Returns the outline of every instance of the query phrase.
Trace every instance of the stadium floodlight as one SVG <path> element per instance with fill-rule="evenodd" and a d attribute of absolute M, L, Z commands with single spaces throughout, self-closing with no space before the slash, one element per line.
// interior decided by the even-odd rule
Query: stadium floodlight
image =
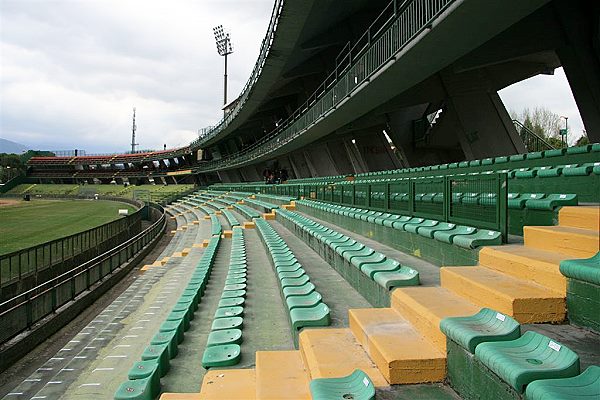
<path fill-rule="evenodd" d="M 231 42 L 230 33 L 225 33 L 222 24 L 213 28 L 217 49 L 219 55 L 224 57 L 224 106 L 227 105 L 227 56 L 233 53 L 233 47 Z"/>

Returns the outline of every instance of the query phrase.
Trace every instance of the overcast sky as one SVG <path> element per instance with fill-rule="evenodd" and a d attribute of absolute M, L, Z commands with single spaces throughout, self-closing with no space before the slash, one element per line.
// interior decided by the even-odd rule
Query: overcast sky
<path fill-rule="evenodd" d="M 217 55 L 212 27 L 222 23 L 232 34 L 234 50 L 229 63 L 229 100 L 238 95 L 252 69 L 269 22 L 273 0 L 179 0 L 175 1 L 125 0 L 0 0 L 0 137 L 41 149 L 85 149 L 88 153 L 97 152 L 126 151 L 130 147 L 132 106 L 137 108 L 138 143 L 140 149 L 184 146 L 195 138 L 198 129 L 216 123 L 221 115 L 223 59 Z M 545 106 L 557 113 L 569 116 L 570 129 L 578 135 L 583 127 L 564 75 L 560 69 L 556 75 L 537 77 L 505 89 L 500 93 L 508 109 L 519 111 L 526 107 Z"/>

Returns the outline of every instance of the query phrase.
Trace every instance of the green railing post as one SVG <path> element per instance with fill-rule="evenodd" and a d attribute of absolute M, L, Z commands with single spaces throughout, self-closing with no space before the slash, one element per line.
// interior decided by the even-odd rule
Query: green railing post
<path fill-rule="evenodd" d="M 499 231 L 501 232 L 502 236 L 503 243 L 506 243 L 508 239 L 508 209 L 507 205 L 508 201 L 508 178 L 506 173 L 502 173 L 497 175 L 498 183 L 498 198 L 496 202 L 498 208 L 498 212 L 497 219 L 499 222 Z"/>
<path fill-rule="evenodd" d="M 443 221 L 448 222 L 449 220 L 450 210 L 452 199 L 450 184 L 450 180 L 449 180 L 448 176 L 444 176 L 443 179 Z"/>

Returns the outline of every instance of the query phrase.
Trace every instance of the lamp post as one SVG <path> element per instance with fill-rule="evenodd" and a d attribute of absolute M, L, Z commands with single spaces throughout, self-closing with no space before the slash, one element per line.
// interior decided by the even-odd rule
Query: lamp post
<path fill-rule="evenodd" d="M 233 53 L 233 48 L 230 37 L 230 33 L 225 33 L 222 24 L 218 26 L 213 28 L 218 54 L 221 56 L 224 56 L 224 101 L 223 106 L 227 105 L 227 56 Z"/>
<path fill-rule="evenodd" d="M 565 128 L 560 130 L 559 132 L 561 136 L 561 143 L 563 143 L 563 147 L 568 147 L 568 117 L 566 116 L 560 116 L 561 119 L 562 117 L 565 121 Z"/>

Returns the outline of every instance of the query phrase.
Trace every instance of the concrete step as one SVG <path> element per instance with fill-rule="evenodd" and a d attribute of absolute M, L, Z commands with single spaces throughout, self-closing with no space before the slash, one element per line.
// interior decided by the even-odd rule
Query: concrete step
<path fill-rule="evenodd" d="M 526 247 L 543 250 L 563 253 L 574 258 L 589 258 L 596 254 L 600 249 L 600 236 L 598 232 L 593 230 L 572 227 L 558 226 L 524 226 L 524 242 Z"/>
<path fill-rule="evenodd" d="M 203 380 L 200 393 L 202 400 L 229 400 L 233 399 L 256 400 L 256 390 L 255 369 L 225 369 L 223 370 L 211 370 L 207 372 Z"/>
<path fill-rule="evenodd" d="M 517 278 L 534 282 L 555 291 L 562 296 L 566 296 L 566 279 L 559 271 L 560 261 L 571 258 L 568 255 L 561 253 L 535 249 L 519 245 L 505 245 L 503 246 L 497 246 L 483 247 L 479 253 L 479 265 L 492 269 Z"/>
<path fill-rule="evenodd" d="M 302 354 L 303 360 L 309 371 L 311 379 L 320 378 L 340 377 L 349 375 L 356 369 L 361 369 L 370 377 L 375 387 L 389 387 L 388 383 L 377 367 L 371 360 L 364 349 L 354 336 L 351 330 L 346 328 L 340 329 L 306 329 L 299 334 L 299 347 Z"/>
<path fill-rule="evenodd" d="M 486 307 L 512 316 L 521 323 L 563 322 L 566 315 L 566 304 L 565 297 L 550 289 L 526 280 L 520 279 L 483 267 L 445 267 L 440 270 L 441 283 L 443 287 L 482 307 Z"/>
<path fill-rule="evenodd" d="M 371 308 L 367 309 L 349 309 L 349 323 L 351 331 L 375 363 L 383 375 L 390 384 L 411 384 L 444 381 L 446 374 L 446 356 L 424 337 L 404 318 L 398 312 L 391 308 Z"/>
<path fill-rule="evenodd" d="M 428 340 L 432 342 L 437 350 L 445 354 L 446 350 L 446 337 L 439 329 L 440 321 L 444 318 L 458 316 L 468 316 L 479 312 L 481 307 L 475 305 L 464 298 L 444 288 L 438 287 L 411 287 L 409 288 L 401 288 L 395 289 L 392 293 L 391 303 L 393 308 L 415 327 L 416 330 Z"/>
<path fill-rule="evenodd" d="M 570 206 L 566 207 L 562 207 L 559 212 L 559 226 L 572 227 L 592 230 L 597 232 L 600 231 L 600 206 Z"/>
<path fill-rule="evenodd" d="M 310 400 L 311 398 L 309 385 L 310 383 L 310 377 L 308 371 L 305 366 L 300 351 L 256 351 L 256 400 L 278 400 L 293 399 L 301 400 L 305 399 Z"/>

